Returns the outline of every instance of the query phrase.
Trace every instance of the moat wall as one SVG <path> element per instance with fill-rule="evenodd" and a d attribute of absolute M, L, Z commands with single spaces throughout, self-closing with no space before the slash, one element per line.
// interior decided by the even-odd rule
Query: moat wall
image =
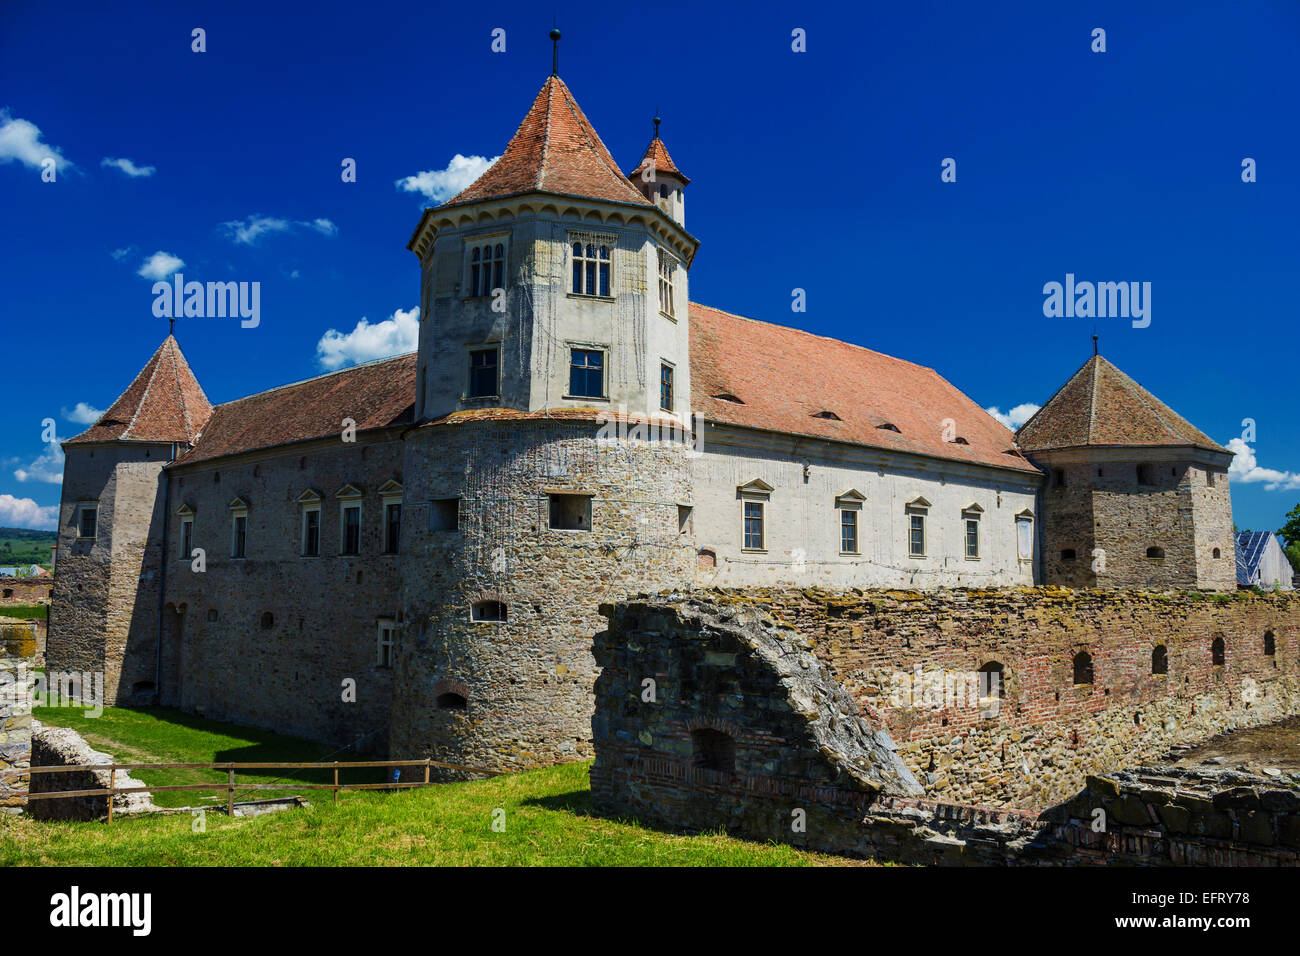
<path fill-rule="evenodd" d="M 31 766 L 32 732 L 31 704 L 34 681 L 33 667 L 37 648 L 34 628 L 29 623 L 11 624 L 0 624 L 0 813 L 19 813 L 25 808 L 30 776 L 24 772 Z"/>
<path fill-rule="evenodd" d="M 886 709 L 859 700 L 833 677 L 846 648 L 828 652 L 823 634 L 812 638 L 808 621 L 837 619 L 826 595 L 785 595 L 786 611 L 801 610 L 804 626 L 796 628 L 747 596 L 715 593 L 708 600 L 680 595 L 604 605 L 609 628 L 598 634 L 593 799 L 597 812 L 685 830 L 725 829 L 737 835 L 846 854 L 924 863 L 1073 865 L 1107 861 L 1149 865 L 1295 862 L 1299 802 L 1294 781 L 1200 781 L 1185 772 L 1118 773 L 1176 742 L 1207 736 L 1222 726 L 1270 721 L 1296 709 L 1294 631 L 1290 601 L 1249 597 L 1221 602 L 1166 594 L 1176 612 L 1135 611 L 1148 627 L 1165 626 L 1164 641 L 1182 635 L 1185 657 L 1171 663 L 1164 687 L 1130 687 L 1095 670 L 1095 696 L 1118 699 L 1110 706 L 1079 697 L 1049 716 L 1042 705 L 1056 702 L 1050 654 L 1073 645 L 1052 641 L 1050 623 L 1061 610 L 1031 594 L 1010 592 L 1002 606 L 1040 611 L 1041 642 L 1022 636 L 1025 652 L 1014 656 L 1015 640 L 997 644 L 1009 677 L 999 714 L 943 728 L 950 776 L 1011 799 L 975 801 L 955 793 L 918 793 L 931 772 L 916 772 L 917 755 L 937 738 L 913 726 L 914 740 L 896 742 L 879 720 Z M 1272 678 L 1247 660 L 1236 670 L 1194 678 L 1196 628 L 1254 626 L 1261 615 L 1271 616 L 1279 657 L 1286 632 L 1286 654 Z M 903 595 L 848 595 L 846 611 L 880 601 L 881 623 L 943 614 L 936 599 L 919 608 Z M 1119 662 L 1126 646 L 1146 651 L 1149 635 L 1095 641 L 1101 661 Z M 1119 616 L 1124 594 L 1082 595 L 1081 622 L 1106 607 Z M 1246 681 L 1252 672 L 1259 692 L 1228 707 L 1229 693 L 1206 682 Z M 1146 734 L 1132 720 L 1133 708 L 1163 718 Z M 1018 668 L 1041 674 L 1012 693 L 1013 675 Z M 1123 735 L 1115 711 L 1121 708 L 1138 732 Z M 1003 755 L 999 737 L 1016 745 L 1011 760 Z M 1108 763 L 1105 781 L 1084 769 Z M 1103 830 L 1094 829 L 1097 807 L 1108 814 Z M 991 594 L 966 594 L 976 605 L 994 600 Z M 1136 609 L 1156 595 L 1128 595 Z M 1106 633 L 1120 635 L 1118 617 L 1107 621 Z"/>
<path fill-rule="evenodd" d="M 824 592 L 811 590 L 724 592 L 717 600 L 758 605 L 809 637 L 817 655 L 858 702 L 868 720 L 890 731 L 905 762 L 934 799 L 1038 809 L 1078 792 L 1086 776 L 1160 759 L 1174 745 L 1199 742 L 1226 731 L 1275 722 L 1300 712 L 1300 600 L 1279 594 L 1017 588 L 994 590 Z M 1002 665 L 1000 699 L 971 700 L 979 669 L 994 663 Z M 1093 683 L 1075 683 L 1074 660 L 1082 652 L 1091 656 Z M 1167 673 L 1152 673 L 1155 648 L 1165 648 Z M 1223 640 L 1223 664 L 1215 665 L 1214 640 Z"/>

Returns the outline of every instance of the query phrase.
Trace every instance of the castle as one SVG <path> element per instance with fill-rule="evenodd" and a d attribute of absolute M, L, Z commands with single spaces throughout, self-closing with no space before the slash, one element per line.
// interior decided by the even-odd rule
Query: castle
<path fill-rule="evenodd" d="M 687 279 L 699 242 L 685 227 L 685 177 L 657 133 L 630 172 L 618 167 L 563 80 L 549 76 L 499 160 L 463 192 L 423 214 L 408 245 L 421 264 L 419 350 L 212 406 L 170 334 L 102 418 L 67 442 L 47 662 L 52 671 L 103 671 L 109 702 L 149 702 L 386 753 L 513 769 L 590 756 L 598 605 L 633 594 L 710 585 L 864 587 L 1158 586 L 1231 591 L 1235 572 L 1226 451 L 1095 354 L 1015 436 L 933 370 L 860 347 L 691 303 Z"/>

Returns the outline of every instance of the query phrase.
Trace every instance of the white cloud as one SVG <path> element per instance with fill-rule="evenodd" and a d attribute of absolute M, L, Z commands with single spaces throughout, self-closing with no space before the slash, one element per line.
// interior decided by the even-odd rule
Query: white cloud
<path fill-rule="evenodd" d="M 70 410 L 65 407 L 61 409 L 61 413 L 66 420 L 79 424 L 86 425 L 92 424 L 103 415 L 103 411 L 92 406 L 85 402 L 79 402 Z"/>
<path fill-rule="evenodd" d="M 430 202 L 440 203 L 450 198 L 471 184 L 498 160 L 500 155 L 490 159 L 480 156 L 467 156 L 457 153 L 450 161 L 445 169 L 423 171 L 396 181 L 395 186 L 402 191 L 420 193 Z"/>
<path fill-rule="evenodd" d="M 145 260 L 137 274 L 142 277 L 155 280 L 164 280 L 186 265 L 183 260 L 166 252 L 159 250 Z"/>
<path fill-rule="evenodd" d="M 1243 483 L 1264 483 L 1267 491 L 1300 489 L 1300 474 L 1263 468 L 1258 465 L 1254 449 L 1241 438 L 1233 438 L 1228 442 L 1226 447 L 1235 454 L 1228 470 L 1229 480 Z"/>
<path fill-rule="evenodd" d="M 20 482 L 38 481 L 57 484 L 61 482 L 63 477 L 64 454 L 57 442 L 47 443 L 45 450 L 26 468 L 15 469 L 13 473 L 15 478 Z"/>
<path fill-rule="evenodd" d="M 43 161 L 49 158 L 55 159 L 55 169 L 61 171 L 74 165 L 63 156 L 59 149 L 41 141 L 41 130 L 27 120 L 12 117 L 8 108 L 0 109 L 0 163 L 6 164 L 15 160 L 33 168 L 40 168 Z"/>
<path fill-rule="evenodd" d="M 51 530 L 57 527 L 58 505 L 40 506 L 32 498 L 17 498 L 8 494 L 0 494 L 0 525 L 9 527 L 28 528 L 40 530 Z"/>
<path fill-rule="evenodd" d="M 101 167 L 115 168 L 131 178 L 148 177 L 152 176 L 157 170 L 154 166 L 137 167 L 129 158 L 110 158 L 106 157 L 101 160 Z"/>
<path fill-rule="evenodd" d="M 418 306 L 406 311 L 397 310 L 387 319 L 372 325 L 364 316 L 351 332 L 345 334 L 333 329 L 328 330 L 317 343 L 317 361 L 323 369 L 337 369 L 345 365 L 360 363 L 413 351 L 418 345 Z"/>
<path fill-rule="evenodd" d="M 289 232 L 295 228 L 303 228 L 327 236 L 332 236 L 338 233 L 337 227 L 330 219 L 318 218 L 308 221 L 292 221 L 281 218 L 255 214 L 245 219 L 225 222 L 221 224 L 228 238 L 235 243 L 252 246 L 263 236 L 275 233 Z"/>
<path fill-rule="evenodd" d="M 133 245 L 114 250 L 111 255 L 114 260 L 119 262 L 135 253 L 136 247 Z"/>
<path fill-rule="evenodd" d="M 1040 409 L 1040 405 L 1025 403 L 1010 409 L 1006 414 L 1001 412 L 997 406 L 992 406 L 984 409 L 987 413 L 1008 428 L 1014 431 L 1022 425 Z"/>

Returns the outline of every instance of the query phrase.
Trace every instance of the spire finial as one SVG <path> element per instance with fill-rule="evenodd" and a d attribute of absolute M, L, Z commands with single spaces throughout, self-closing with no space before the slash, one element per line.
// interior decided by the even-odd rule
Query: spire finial
<path fill-rule="evenodd" d="M 1098 344 L 1099 336 L 1095 332 L 1092 336 L 1094 348 L 1094 356 L 1098 355 Z"/>
<path fill-rule="evenodd" d="M 558 46 L 561 36 L 561 32 L 554 26 L 549 35 L 553 43 L 553 63 L 552 76 L 558 76 Z"/>
<path fill-rule="evenodd" d="M 174 335 L 174 331 L 175 317 L 169 317 L 169 337 Z"/>
<path fill-rule="evenodd" d="M 654 132 L 654 138 L 659 139 L 659 127 L 661 122 L 661 118 L 658 114 L 658 109 L 656 109 L 656 114 L 653 118 Z"/>

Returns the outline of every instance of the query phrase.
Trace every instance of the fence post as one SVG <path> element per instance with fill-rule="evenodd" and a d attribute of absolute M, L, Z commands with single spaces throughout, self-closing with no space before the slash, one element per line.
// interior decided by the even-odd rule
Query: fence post
<path fill-rule="evenodd" d="M 235 778 L 235 771 L 232 765 L 228 765 L 228 784 L 227 782 L 228 795 L 227 806 L 228 814 L 233 820 L 234 800 L 234 796 L 235 790 L 234 786 Z"/>
<path fill-rule="evenodd" d="M 426 758 L 424 769 L 424 784 L 427 785 L 430 783 L 430 774 L 431 758 Z"/>
<path fill-rule="evenodd" d="M 339 768 L 338 761 L 335 761 L 333 769 L 333 802 L 337 805 L 339 797 Z"/>
<path fill-rule="evenodd" d="M 109 792 L 107 798 L 107 812 L 106 823 L 111 824 L 113 820 L 113 808 L 115 792 L 115 778 L 116 764 L 110 764 L 108 788 Z"/>

